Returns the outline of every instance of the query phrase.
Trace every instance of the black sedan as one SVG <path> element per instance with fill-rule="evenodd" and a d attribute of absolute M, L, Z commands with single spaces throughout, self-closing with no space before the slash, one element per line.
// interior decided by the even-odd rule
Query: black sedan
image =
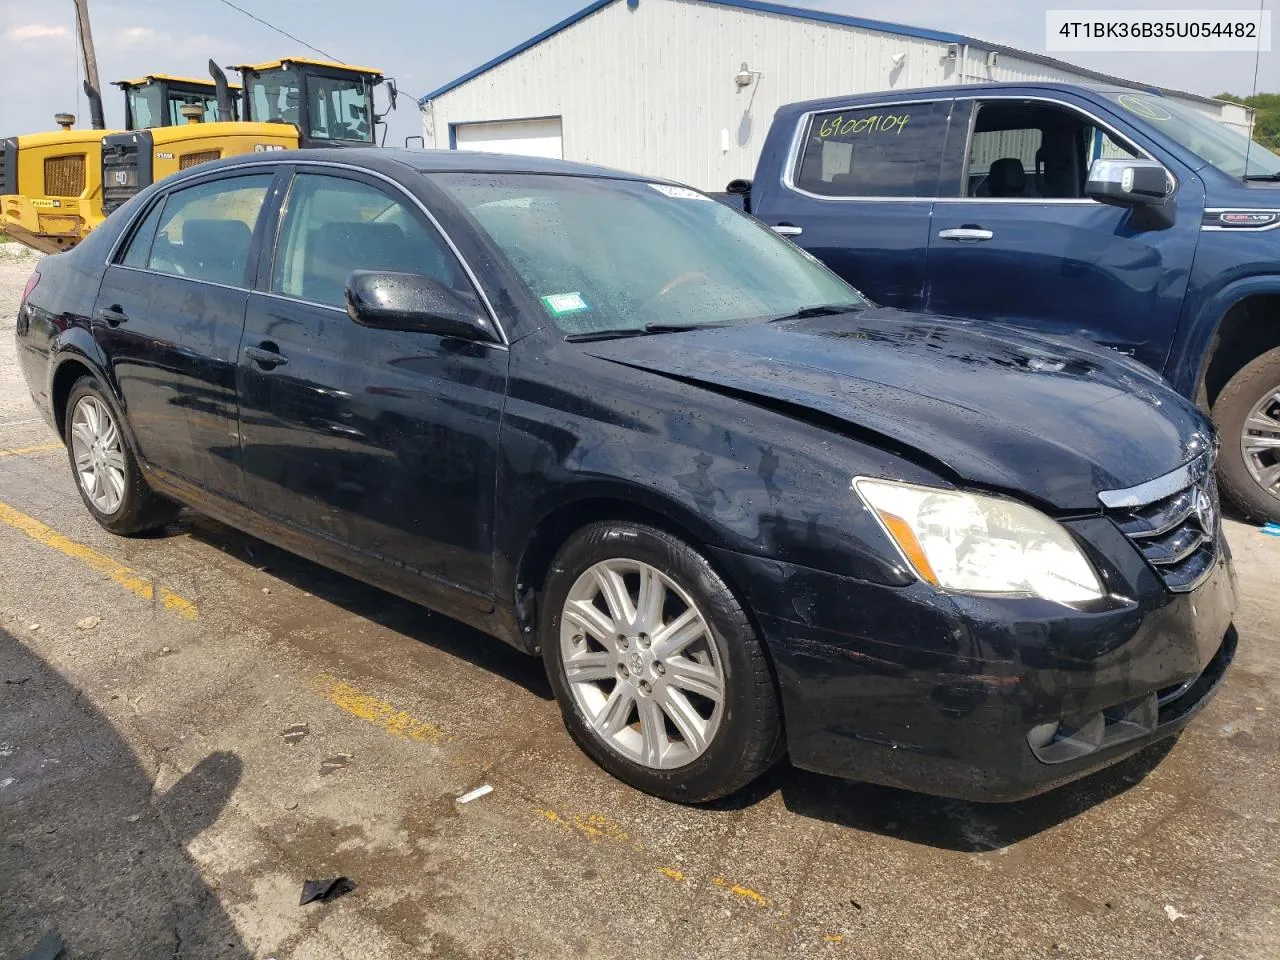
<path fill-rule="evenodd" d="M 131 536 L 167 523 L 183 504 L 463 621 L 544 660 L 571 735 L 604 768 L 636 787 L 677 801 L 703 801 L 741 788 L 787 752 L 798 767 L 961 798 L 1017 799 L 1083 775 L 1178 731 L 1211 695 L 1233 658 L 1235 585 L 1211 473 L 1217 445 L 1206 419 L 1141 365 L 1082 343 L 879 308 L 763 225 L 686 187 L 568 163 L 456 153 L 346 150 L 254 155 L 201 166 L 144 190 L 73 251 L 42 261 L 17 318 L 22 368 L 38 405 L 64 439 L 85 506 L 108 531 Z"/>

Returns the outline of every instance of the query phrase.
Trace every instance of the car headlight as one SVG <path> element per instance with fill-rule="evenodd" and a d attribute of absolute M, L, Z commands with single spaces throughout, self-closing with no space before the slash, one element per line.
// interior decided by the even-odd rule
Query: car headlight
<path fill-rule="evenodd" d="M 882 526 L 920 578 L 945 590 L 966 593 L 1036 596 L 1063 604 L 1098 599 L 1105 595 L 1094 569 L 1065 527 L 1031 507 L 1000 498 L 884 480 L 855 478 L 852 486 L 879 519 Z"/>

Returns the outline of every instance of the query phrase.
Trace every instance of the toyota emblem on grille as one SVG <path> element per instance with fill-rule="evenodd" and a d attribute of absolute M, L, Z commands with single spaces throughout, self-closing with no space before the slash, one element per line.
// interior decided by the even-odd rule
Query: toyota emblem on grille
<path fill-rule="evenodd" d="M 1217 508 L 1210 485 L 1206 484 L 1197 489 L 1195 497 L 1195 510 L 1198 521 L 1202 529 L 1207 534 L 1212 535 L 1216 532 Z"/>

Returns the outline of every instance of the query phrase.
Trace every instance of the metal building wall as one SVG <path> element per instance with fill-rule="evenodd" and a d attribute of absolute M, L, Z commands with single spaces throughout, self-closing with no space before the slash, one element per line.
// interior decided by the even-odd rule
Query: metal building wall
<path fill-rule="evenodd" d="M 424 105 L 424 131 L 427 147 L 449 147 L 449 124 L 562 116 L 564 158 L 681 180 L 705 189 L 719 190 L 733 177 L 751 177 L 774 111 L 783 104 L 818 97 L 985 81 L 1049 80 L 1075 82 L 1089 78 L 1000 51 L 993 66 L 988 66 L 986 49 L 969 45 L 958 59 L 948 59 L 948 43 L 689 0 L 641 0 L 634 10 L 625 2 L 614 2 L 570 27 Z M 733 81 L 743 62 L 764 75 L 745 89 Z M 1187 98 L 1186 103 L 1217 118 L 1217 107 Z M 906 54 L 899 67 L 893 61 L 898 54 Z"/>

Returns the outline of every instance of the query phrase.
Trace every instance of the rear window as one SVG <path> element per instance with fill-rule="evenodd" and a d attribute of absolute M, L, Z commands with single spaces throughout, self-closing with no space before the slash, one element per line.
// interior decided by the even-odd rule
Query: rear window
<path fill-rule="evenodd" d="M 951 103 L 946 101 L 827 111 L 813 116 L 808 125 L 794 181 L 797 188 L 824 197 L 933 197 L 937 194 L 939 173 Z"/>

